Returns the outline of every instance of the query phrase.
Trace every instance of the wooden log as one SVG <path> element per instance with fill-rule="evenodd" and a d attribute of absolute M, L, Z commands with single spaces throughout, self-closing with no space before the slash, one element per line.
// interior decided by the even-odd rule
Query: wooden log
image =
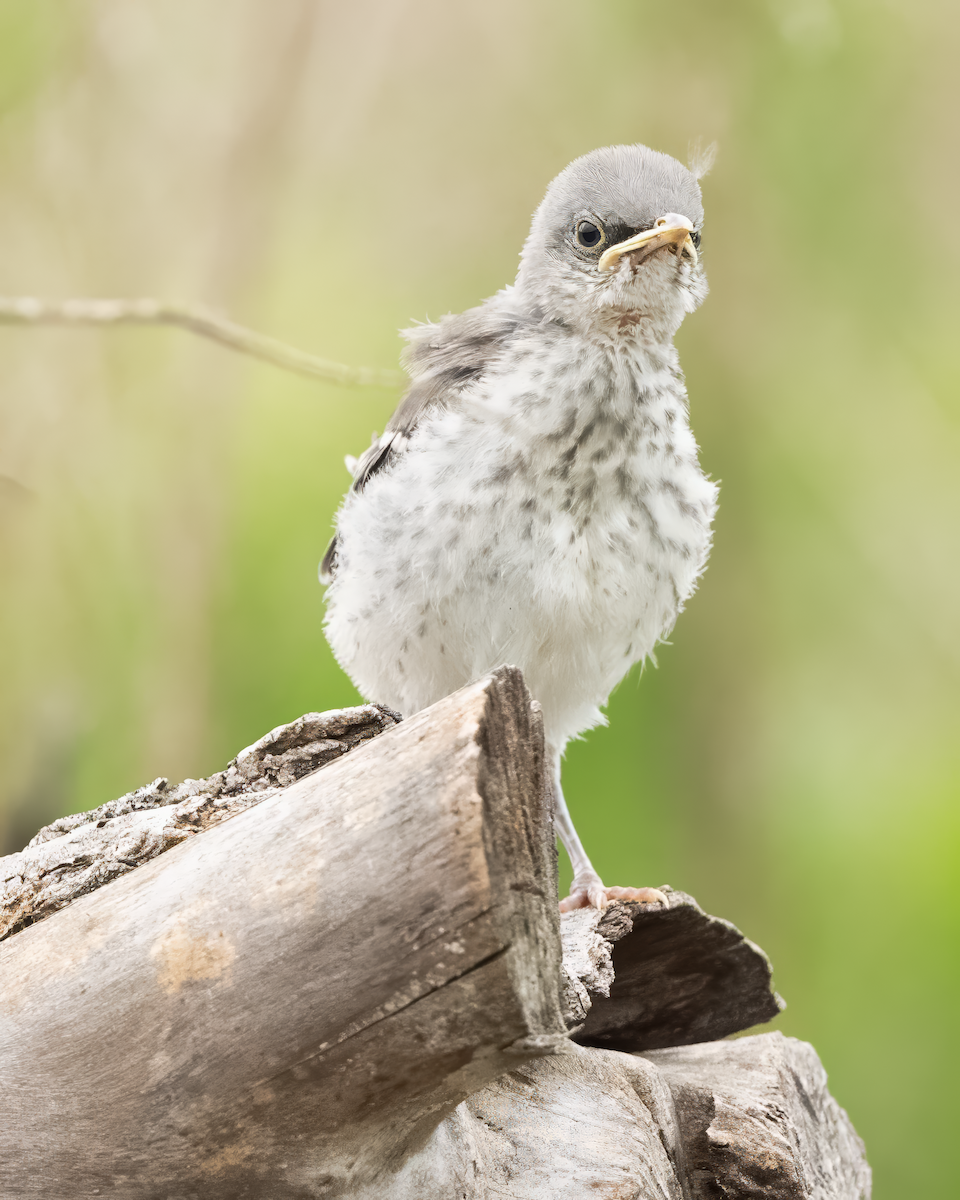
<path fill-rule="evenodd" d="M 766 955 L 731 923 L 705 913 L 691 896 L 662 884 L 670 907 L 619 902 L 602 912 L 583 909 L 563 914 L 564 964 L 578 962 L 585 956 L 596 964 L 593 979 L 580 967 L 588 1002 L 576 994 L 576 984 L 567 984 L 564 994 L 568 1025 L 577 1025 L 573 1035 L 583 1044 L 631 1052 L 710 1041 L 771 1021 L 786 1005 L 772 987 L 772 967 Z"/>
<path fill-rule="evenodd" d="M 448 1196 L 463 1200 L 590 1200 L 601 1195 L 616 1200 L 716 1200 L 721 1197 L 763 1200 L 869 1200 L 871 1180 L 862 1145 L 848 1119 L 826 1090 L 826 1075 L 812 1046 L 776 1032 L 746 1038 L 652 1052 L 643 1056 L 570 1044 L 562 1054 L 523 1064 L 473 1095 L 444 1120 L 423 1146 L 392 1171 L 354 1193 L 358 1200 L 428 1200 Z"/>
<path fill-rule="evenodd" d="M 541 725 L 518 672 L 503 668 L 219 826 L 207 830 L 0 944 L 0 1196 L 56 1199 L 91 1194 L 131 1197 L 296 1197 L 349 1195 L 410 1153 L 459 1102 L 510 1068 L 556 1049 L 565 1039 L 557 992 L 560 951 L 552 822 L 547 810 Z"/>

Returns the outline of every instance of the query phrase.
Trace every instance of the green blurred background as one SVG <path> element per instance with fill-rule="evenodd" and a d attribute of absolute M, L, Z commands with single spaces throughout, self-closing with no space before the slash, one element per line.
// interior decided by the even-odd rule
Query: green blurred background
<path fill-rule="evenodd" d="M 264 0 L 0 0 L 0 294 L 162 297 L 208 303 L 293 344 L 350 364 L 395 365 L 398 327 L 474 304 L 512 278 L 530 215 L 550 178 L 573 157 L 601 144 L 640 140 L 685 159 L 692 140 L 720 141 L 718 163 L 704 185 L 707 218 L 703 249 L 713 294 L 678 337 L 705 467 L 723 483 L 712 565 L 658 664 L 625 680 L 610 702 L 610 725 L 570 749 L 565 780 L 572 811 L 608 883 L 673 883 L 740 926 L 770 952 L 788 1008 L 777 1026 L 815 1044 L 871 1155 L 879 1200 L 953 1194 L 958 960 L 958 525 L 957 209 L 958 7 L 943 0 L 685 0 L 679 4 L 358 0 L 349 5 Z M 397 395 L 317 385 L 168 330 L 0 329 L 0 835 L 8 852 L 57 815 L 94 806 L 158 776 L 205 776 L 273 725 L 357 698 L 324 644 L 316 570 L 347 475 L 342 462 L 383 426 Z"/>

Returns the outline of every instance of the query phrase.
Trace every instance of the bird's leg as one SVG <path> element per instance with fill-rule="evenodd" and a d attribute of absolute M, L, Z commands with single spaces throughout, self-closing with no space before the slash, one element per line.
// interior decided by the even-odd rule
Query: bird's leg
<path fill-rule="evenodd" d="M 606 891 L 600 878 L 589 859 L 574 826 L 562 792 L 560 780 L 560 757 L 558 753 L 555 757 L 554 788 L 554 814 L 557 833 L 570 858 L 574 873 L 569 896 L 561 902 L 561 910 L 590 906 L 603 909 L 607 904 Z"/>
<path fill-rule="evenodd" d="M 560 778 L 560 753 L 554 753 L 554 768 L 553 785 L 555 826 L 559 837 L 568 853 L 574 873 L 569 896 L 559 902 L 561 911 L 568 911 L 579 908 L 592 907 L 603 909 L 613 900 L 638 901 L 642 903 L 659 903 L 665 908 L 669 908 L 669 900 L 664 893 L 655 888 L 644 887 L 640 888 L 605 887 L 587 855 L 574 826 L 563 795 Z"/>

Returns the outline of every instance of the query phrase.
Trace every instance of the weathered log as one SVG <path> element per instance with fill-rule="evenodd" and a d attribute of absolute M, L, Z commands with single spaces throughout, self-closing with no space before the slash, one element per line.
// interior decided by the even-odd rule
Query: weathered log
<path fill-rule="evenodd" d="M 611 948 L 608 972 L 599 971 L 600 987 L 589 987 L 593 1001 L 589 1011 L 583 1009 L 575 1036 L 582 1044 L 626 1051 L 638 1051 L 710 1041 L 772 1020 L 785 1006 L 772 987 L 772 969 L 766 954 L 728 921 L 705 914 L 693 898 L 664 884 L 660 889 L 669 897 L 669 908 L 631 903 L 614 904 L 604 913 L 586 910 L 562 915 L 564 924 L 578 922 L 580 939 L 599 938 Z M 576 1017 L 576 1003 L 568 996 L 566 1008 Z"/>
<path fill-rule="evenodd" d="M 361 1200 L 419 1200 L 453 1197 L 461 1200 L 566 1200 L 719 1200 L 870 1200 L 870 1175 L 861 1144 L 847 1117 L 826 1090 L 826 1076 L 813 1047 L 775 1032 L 745 1038 L 635 1055 L 571 1044 L 559 1055 L 524 1064 L 474 1094 L 443 1121 L 423 1147 L 392 1172 L 354 1193 Z"/>
<path fill-rule="evenodd" d="M 56 1199 L 95 1193 L 132 1197 L 296 1197 L 347 1194 L 397 1161 L 463 1099 L 523 1060 L 551 1052 L 566 1037 L 556 993 L 560 953 L 552 824 L 546 808 L 542 730 L 519 673 L 504 668 L 226 822 L 204 832 L 0 944 L 1 995 L 0 1196 Z"/>

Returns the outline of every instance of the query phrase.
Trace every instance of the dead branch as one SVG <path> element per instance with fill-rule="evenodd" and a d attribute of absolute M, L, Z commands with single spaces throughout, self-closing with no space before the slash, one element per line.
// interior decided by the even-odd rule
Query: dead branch
<path fill-rule="evenodd" d="M 391 389 L 406 386 L 406 377 L 402 372 L 377 368 L 351 367 L 314 356 L 237 324 L 202 307 L 168 304 L 149 298 L 131 300 L 78 298 L 57 302 L 47 302 L 31 297 L 0 297 L 0 324 L 21 325 L 163 325 L 184 329 L 244 354 L 260 359 L 280 368 L 343 386 L 371 386 Z"/>

